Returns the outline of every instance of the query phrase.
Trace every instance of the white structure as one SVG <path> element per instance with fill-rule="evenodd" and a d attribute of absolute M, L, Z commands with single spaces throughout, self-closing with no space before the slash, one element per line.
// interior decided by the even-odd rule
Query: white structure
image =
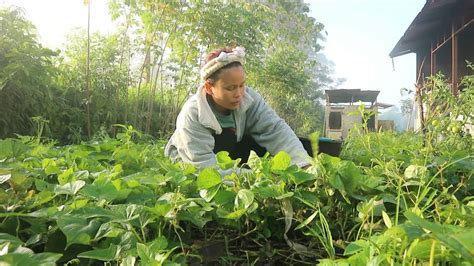
<path fill-rule="evenodd" d="M 380 91 L 375 91 L 369 90 L 363 91 L 359 89 L 338 89 L 336 90 L 325 90 L 326 103 L 325 120 L 325 128 L 324 132 L 326 137 L 336 139 L 345 139 L 348 135 L 350 129 L 357 123 L 362 123 L 362 118 L 360 114 L 350 114 L 353 113 L 357 113 L 361 102 L 365 104 L 365 109 L 376 112 L 368 121 L 368 129 L 375 131 L 378 127 L 377 113 L 379 107 L 384 108 L 392 106 L 389 105 L 377 103 L 377 97 Z"/>

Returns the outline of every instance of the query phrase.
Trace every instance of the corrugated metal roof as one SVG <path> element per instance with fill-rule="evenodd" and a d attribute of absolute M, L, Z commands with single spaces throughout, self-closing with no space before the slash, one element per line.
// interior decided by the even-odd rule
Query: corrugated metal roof
<path fill-rule="evenodd" d="M 348 103 L 361 101 L 364 102 L 375 102 L 380 91 L 376 90 L 365 90 L 365 91 L 358 89 L 338 89 L 336 90 L 325 90 L 325 95 L 328 103 Z"/>
<path fill-rule="evenodd" d="M 389 108 L 395 106 L 392 104 L 390 104 L 378 102 L 374 105 L 381 109 L 384 109 Z"/>
<path fill-rule="evenodd" d="M 390 53 L 390 57 L 395 57 L 418 51 L 422 47 L 429 47 L 431 40 L 435 38 L 437 33 L 443 30 L 444 26 L 450 26 L 450 22 L 454 17 L 457 10 L 462 10 L 465 14 L 474 13 L 474 0 L 427 0 L 427 1 L 422 9 L 418 14 Z"/>

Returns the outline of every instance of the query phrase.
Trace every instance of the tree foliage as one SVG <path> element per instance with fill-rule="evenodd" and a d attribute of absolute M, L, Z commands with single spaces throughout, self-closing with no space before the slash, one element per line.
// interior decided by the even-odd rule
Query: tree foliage
<path fill-rule="evenodd" d="M 102 127 L 108 129 L 111 134 L 112 132 L 111 124 L 124 123 L 123 118 L 125 102 L 123 100 L 127 92 L 127 69 L 120 55 L 120 43 L 117 36 L 113 35 L 106 37 L 96 33 L 90 37 L 91 52 L 90 55 L 90 85 L 91 95 L 89 99 L 89 104 L 91 115 L 92 132 L 98 132 Z M 70 132 L 66 133 L 66 137 L 71 138 L 78 137 L 70 134 L 76 131 L 83 132 L 83 126 L 85 122 L 85 113 L 80 111 L 85 109 L 86 100 L 83 93 L 86 87 L 86 63 L 87 36 L 83 30 L 79 30 L 68 37 L 68 44 L 64 52 L 62 60 L 58 65 L 59 71 L 57 78 L 57 83 L 63 90 L 65 97 L 68 101 L 68 105 L 77 110 L 77 113 L 62 113 L 65 115 L 73 115 L 72 119 L 64 117 L 71 122 L 67 125 Z"/>
<path fill-rule="evenodd" d="M 323 26 L 308 15 L 309 7 L 301 1 L 245 1 L 241 0 L 227 1 L 186 1 L 169 3 L 169 1 L 131 1 L 115 0 L 111 2 L 112 17 L 126 25 L 135 25 L 135 31 L 128 33 L 132 36 L 142 36 L 143 73 L 137 81 L 137 93 L 143 93 L 144 83 L 151 83 L 150 90 L 154 96 L 158 90 L 160 99 L 165 99 L 163 93 L 167 92 L 168 101 L 164 104 L 175 111 L 164 124 L 168 130 L 174 126 L 174 120 L 182 102 L 183 96 L 194 92 L 199 84 L 198 69 L 203 60 L 200 56 L 206 52 L 219 47 L 238 45 L 245 47 L 247 52 L 246 70 L 248 84 L 261 92 L 276 110 L 293 127 L 305 134 L 318 129 L 322 125 L 321 89 L 332 83 L 327 68 L 322 68 L 316 59 L 321 47 L 318 42 L 322 37 L 320 33 Z M 158 84 L 148 77 L 147 72 L 159 78 L 165 75 L 170 78 Z M 139 113 L 147 113 L 147 120 L 152 116 L 149 108 L 141 109 L 139 105 L 135 110 Z M 169 54 L 163 58 L 165 49 Z"/>
<path fill-rule="evenodd" d="M 52 77 L 55 73 L 52 61 L 56 53 L 49 49 L 45 48 L 38 42 L 36 31 L 33 25 L 24 18 L 23 11 L 17 8 L 0 9 L 0 123 L 0 137 L 13 136 L 15 133 L 20 134 L 34 134 L 31 118 L 37 116 L 51 117 L 54 113 L 54 107 L 47 104 L 54 102 L 54 86 L 52 81 Z"/>
<path fill-rule="evenodd" d="M 85 97 L 86 75 L 87 35 L 82 31 L 74 32 L 69 38 L 65 50 L 59 55 L 43 47 L 37 42 L 34 27 L 17 11 L 2 11 L 3 19 L 2 33 L 10 36 L 2 39 L 2 67 L 2 92 L 10 104 L 0 107 L 11 113 L 0 121 L 5 125 L 1 136 L 10 136 L 14 133 L 33 134 L 34 126 L 28 122 L 31 117 L 41 116 L 48 120 L 46 135 L 65 142 L 78 142 L 86 137 L 86 104 L 90 109 L 92 133 L 104 132 L 115 135 L 113 124 L 119 123 L 132 125 L 147 134 L 161 137 L 167 136 L 173 131 L 176 117 L 188 96 L 194 93 L 200 84 L 199 69 L 205 53 L 219 47 L 240 45 L 246 48 L 247 56 L 246 63 L 247 83 L 261 92 L 274 109 L 300 134 L 306 134 L 319 129 L 322 124 L 323 111 L 320 101 L 322 89 L 331 85 L 330 70 L 319 61 L 322 25 L 308 15 L 309 7 L 302 1 L 286 1 L 280 0 L 250 1 L 246 0 L 218 1 L 192 0 L 188 1 L 110 0 L 109 4 L 110 14 L 117 24 L 117 31 L 109 36 L 93 33 L 90 38 L 90 97 Z"/>

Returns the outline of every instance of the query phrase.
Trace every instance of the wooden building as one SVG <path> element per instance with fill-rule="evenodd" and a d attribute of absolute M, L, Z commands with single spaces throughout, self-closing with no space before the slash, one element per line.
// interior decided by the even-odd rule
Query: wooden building
<path fill-rule="evenodd" d="M 416 83 L 421 86 L 426 77 L 442 72 L 450 81 L 453 94 L 458 94 L 458 91 L 463 89 L 460 86 L 460 78 L 470 73 L 467 67 L 466 60 L 474 64 L 474 0 L 427 0 L 423 8 L 415 18 L 393 49 L 390 54 L 392 58 L 410 53 L 416 53 Z"/>

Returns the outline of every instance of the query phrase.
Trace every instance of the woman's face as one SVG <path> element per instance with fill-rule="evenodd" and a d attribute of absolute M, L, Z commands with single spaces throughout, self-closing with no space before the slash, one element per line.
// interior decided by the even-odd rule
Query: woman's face
<path fill-rule="evenodd" d="M 215 104 L 218 111 L 224 113 L 228 111 L 237 109 L 240 105 L 243 96 L 245 92 L 245 75 L 244 70 L 242 66 L 238 66 L 222 70 L 217 81 L 212 84 L 209 80 L 205 82 L 205 89 L 207 94 L 211 96 Z"/>

